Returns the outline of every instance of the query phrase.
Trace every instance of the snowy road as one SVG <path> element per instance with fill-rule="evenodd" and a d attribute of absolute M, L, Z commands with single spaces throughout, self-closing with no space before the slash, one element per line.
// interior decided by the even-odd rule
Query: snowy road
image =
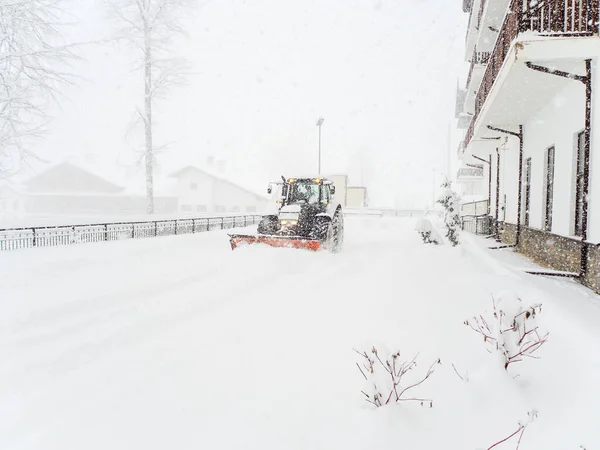
<path fill-rule="evenodd" d="M 257 247 L 231 250 L 223 232 L 26 251 L 0 254 L 0 449 L 297 449 L 344 449 L 433 448 L 443 443 L 445 448 L 468 449 L 483 448 L 510 433 L 529 408 L 541 409 L 539 425 L 530 432 L 520 449 L 559 448 L 600 445 L 594 414 L 600 411 L 587 400 L 599 396 L 600 357 L 576 346 L 579 340 L 600 342 L 598 297 L 568 281 L 544 280 L 515 273 L 502 261 L 493 260 L 471 241 L 460 248 L 423 246 L 414 232 L 414 221 L 406 219 L 348 218 L 345 249 L 339 255 Z M 511 391 L 492 392 L 474 376 L 473 388 L 456 377 L 450 362 L 474 369 L 486 355 L 477 337 L 461 323 L 487 305 L 491 293 L 504 289 L 510 284 L 533 296 L 546 296 L 548 322 L 561 352 L 559 368 L 551 350 L 535 370 L 552 372 L 555 378 L 533 383 L 527 378 Z M 422 368 L 441 356 L 443 365 L 419 392 L 437 400 L 434 409 L 411 404 L 374 411 L 361 398 L 362 377 L 356 368 L 354 348 L 367 349 L 378 343 L 399 347 L 409 358 L 418 352 Z M 553 438 L 546 434 L 559 424 L 573 433 Z M 573 371 L 577 363 L 586 370 Z"/>

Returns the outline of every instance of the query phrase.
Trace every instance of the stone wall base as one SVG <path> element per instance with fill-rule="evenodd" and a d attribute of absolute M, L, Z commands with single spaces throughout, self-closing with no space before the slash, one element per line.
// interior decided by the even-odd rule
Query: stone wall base
<path fill-rule="evenodd" d="M 580 266 L 582 242 L 578 239 L 556 235 L 549 232 L 522 226 L 519 245 L 515 249 L 541 266 L 548 269 L 562 271 L 580 273 Z M 583 279 L 578 279 L 581 283 L 600 294 L 600 247 L 588 244 L 588 267 L 587 276 Z M 515 224 L 507 223 L 501 223 L 498 228 L 502 242 L 508 245 L 514 245 L 516 242 L 517 228 Z"/>

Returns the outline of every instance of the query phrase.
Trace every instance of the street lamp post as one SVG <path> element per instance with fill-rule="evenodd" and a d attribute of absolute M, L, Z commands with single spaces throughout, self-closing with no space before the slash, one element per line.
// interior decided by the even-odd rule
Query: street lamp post
<path fill-rule="evenodd" d="M 320 117 L 317 122 L 317 126 L 319 127 L 319 145 L 318 164 L 318 174 L 320 177 L 321 173 L 321 127 L 324 121 L 324 118 Z"/>

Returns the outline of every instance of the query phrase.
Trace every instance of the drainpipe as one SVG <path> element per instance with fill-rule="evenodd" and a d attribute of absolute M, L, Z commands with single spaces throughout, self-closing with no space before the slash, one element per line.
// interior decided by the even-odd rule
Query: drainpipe
<path fill-rule="evenodd" d="M 519 125 L 519 139 L 520 143 L 519 158 L 519 169 L 518 192 L 518 200 L 517 223 L 517 230 L 516 237 L 515 246 L 518 246 L 520 242 L 521 230 L 522 199 L 523 160 L 524 154 L 523 131 L 523 125 Z"/>
<path fill-rule="evenodd" d="M 489 158 L 489 174 L 488 179 L 489 177 L 488 184 L 489 184 L 488 189 L 488 215 L 491 211 L 491 207 L 492 189 L 492 156 L 490 153 Z"/>
<path fill-rule="evenodd" d="M 583 280 L 587 277 L 588 267 L 588 259 L 589 249 L 587 241 L 588 237 L 588 206 L 590 175 L 589 164 L 590 160 L 592 92 L 592 76 L 591 59 L 586 59 L 585 62 L 586 75 L 580 75 L 558 70 L 552 70 L 546 67 L 534 64 L 530 62 L 525 63 L 527 67 L 533 70 L 548 74 L 582 82 L 585 87 L 585 120 L 584 143 L 584 162 L 583 185 L 583 194 L 584 198 L 582 216 L 582 240 L 580 260 L 580 267 L 579 278 Z"/>
<path fill-rule="evenodd" d="M 499 212 L 500 190 L 500 157 L 499 148 L 496 148 L 497 160 L 496 188 L 496 194 L 495 217 L 495 231 L 496 241 L 500 242 L 499 231 Z"/>
<path fill-rule="evenodd" d="M 491 212 L 492 189 L 492 188 L 492 155 L 490 154 L 488 160 L 479 157 L 475 155 L 472 157 L 486 164 L 488 164 L 488 209 L 487 214 L 489 215 Z"/>
<path fill-rule="evenodd" d="M 588 270 L 588 258 L 589 248 L 587 243 L 588 235 L 588 207 L 590 176 L 590 170 L 589 166 L 590 160 L 591 128 L 592 83 L 592 78 L 591 59 L 586 59 L 586 74 L 584 83 L 586 91 L 585 124 L 584 147 L 584 159 L 583 192 L 584 198 L 582 216 L 582 244 L 581 248 L 580 279 L 586 279 Z"/>
<path fill-rule="evenodd" d="M 523 142 L 523 125 L 519 125 L 519 132 L 512 131 L 498 128 L 488 125 L 488 129 L 507 134 L 519 138 L 519 165 L 518 188 L 518 194 L 517 198 L 518 204 L 516 231 L 516 235 L 515 242 L 514 246 L 518 246 L 520 241 L 521 229 L 521 220 L 522 198 L 523 153 L 524 153 Z"/>

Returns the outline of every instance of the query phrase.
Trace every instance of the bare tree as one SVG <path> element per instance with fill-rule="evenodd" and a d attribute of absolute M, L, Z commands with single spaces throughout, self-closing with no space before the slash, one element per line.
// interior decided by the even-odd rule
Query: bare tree
<path fill-rule="evenodd" d="M 110 8 L 118 30 L 117 38 L 132 43 L 140 58 L 139 69 L 143 71 L 144 83 L 144 110 L 138 109 L 137 113 L 144 126 L 145 144 L 144 154 L 146 174 L 147 213 L 154 213 L 154 190 L 153 175 L 155 151 L 153 140 L 153 104 L 156 99 L 163 96 L 169 88 L 180 84 L 184 81 L 186 64 L 184 59 L 171 56 L 175 37 L 183 33 L 180 23 L 185 14 L 197 0 L 105 0 Z"/>
<path fill-rule="evenodd" d="M 8 172 L 8 165 L 13 153 L 23 158 L 31 154 L 26 144 L 29 139 L 41 136 L 49 119 L 47 112 L 52 101 L 56 100 L 65 84 L 70 84 L 74 78 L 63 71 L 67 60 L 76 57 L 72 50 L 73 45 L 65 45 L 62 41 L 61 29 L 65 25 L 63 21 L 67 15 L 64 5 L 64 0 L 0 0 L 0 174 Z"/>

